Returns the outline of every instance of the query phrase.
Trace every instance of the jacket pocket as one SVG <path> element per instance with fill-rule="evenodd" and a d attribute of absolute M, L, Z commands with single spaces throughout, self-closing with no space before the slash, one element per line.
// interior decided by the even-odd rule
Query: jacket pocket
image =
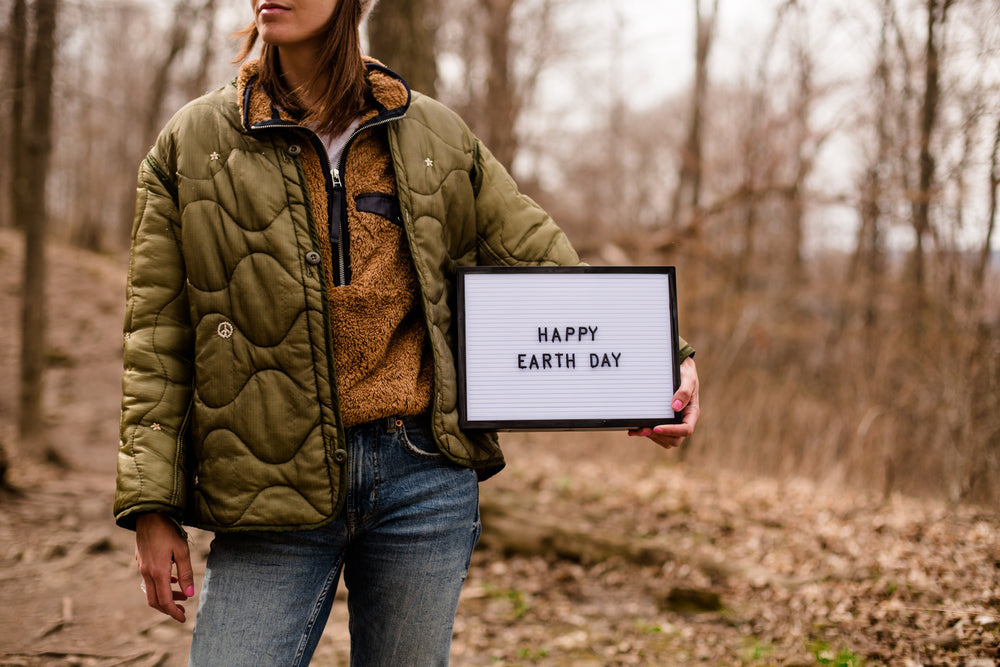
<path fill-rule="evenodd" d="M 399 226 L 403 225 L 401 209 L 397 196 L 383 193 L 365 193 L 355 196 L 354 200 L 356 208 L 360 212 L 372 213 L 388 219 L 394 224 Z"/>

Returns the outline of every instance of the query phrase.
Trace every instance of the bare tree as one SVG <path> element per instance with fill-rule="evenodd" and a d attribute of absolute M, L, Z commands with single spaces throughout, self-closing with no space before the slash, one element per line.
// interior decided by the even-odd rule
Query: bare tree
<path fill-rule="evenodd" d="M 23 187 L 15 196 L 15 215 L 24 224 L 25 233 L 24 278 L 21 315 L 21 362 L 18 431 L 22 447 L 35 456 L 49 456 L 48 446 L 44 442 L 43 377 L 45 366 L 46 301 L 45 296 L 46 272 L 45 249 L 47 225 L 46 186 L 51 148 L 53 82 L 55 66 L 55 34 L 59 0 L 36 0 L 34 7 L 34 38 L 27 79 L 27 112 L 25 124 L 24 154 L 20 163 L 24 174 Z"/>
<path fill-rule="evenodd" d="M 371 54 L 401 74 L 412 88 L 432 96 L 436 96 L 438 75 L 436 57 L 437 32 L 439 27 L 439 0 L 397 0 L 377 6 L 369 19 L 368 32 Z"/>
<path fill-rule="evenodd" d="M 992 238 L 996 225 L 996 221 L 998 214 L 998 194 L 1000 194 L 1000 120 L 998 120 L 994 135 L 992 150 L 990 156 L 988 182 L 988 197 L 989 203 L 985 236 L 976 267 L 974 276 L 978 292 L 982 293 L 985 283 L 985 279 L 991 255 Z"/>
<path fill-rule="evenodd" d="M 11 100 L 9 164 L 11 221 L 13 226 L 23 229 L 24 225 L 18 214 L 22 209 L 17 202 L 18 193 L 24 191 L 26 175 L 21 165 L 25 155 L 24 142 L 24 125 L 26 100 L 27 24 L 27 11 L 26 0 L 13 0 L 8 30 L 9 38 L 9 49 L 12 95 Z"/>
<path fill-rule="evenodd" d="M 485 103 L 482 109 L 484 122 L 481 131 L 484 139 L 498 159 L 509 168 L 512 163 L 516 149 L 516 138 L 514 132 L 514 124 L 519 104 L 512 74 L 511 31 L 511 15 L 517 0 L 480 0 L 480 4 L 487 18 L 486 41 L 486 51 L 489 64 Z"/>
<path fill-rule="evenodd" d="M 815 68 L 814 57 L 809 49 L 809 38 L 804 4 L 795 3 L 802 26 L 795 33 L 796 44 L 795 48 L 796 86 L 791 123 L 791 142 L 793 149 L 793 161 L 790 180 L 785 192 L 788 220 L 789 238 L 787 256 L 787 263 L 790 276 L 794 284 L 800 287 L 807 276 L 804 270 L 806 183 L 814 168 L 816 155 L 829 135 L 829 131 L 823 132 L 814 131 L 811 118 L 817 92 L 814 80 Z"/>
<path fill-rule="evenodd" d="M 753 90 L 750 96 L 750 111 L 741 145 L 741 158 L 742 182 L 739 189 L 746 195 L 742 219 L 742 233 L 743 243 L 735 264 L 735 285 L 738 292 L 747 290 L 756 249 L 756 236 L 758 232 L 759 213 L 756 192 L 773 178 L 773 171 L 767 163 L 766 154 L 771 144 L 765 140 L 765 124 L 770 96 L 768 70 L 774 50 L 788 10 L 795 4 L 796 0 L 786 0 L 777 10 L 774 22 L 763 44 L 763 52 L 758 63 Z"/>
<path fill-rule="evenodd" d="M 879 45 L 875 69 L 871 85 L 873 90 L 875 147 L 874 152 L 868 159 L 860 189 L 859 214 L 860 221 L 854 251 L 848 271 L 848 281 L 854 283 L 863 274 L 863 322 L 869 330 L 875 325 L 877 317 L 877 305 L 876 301 L 882 276 L 883 262 L 882 200 L 887 189 L 886 176 L 889 170 L 891 141 L 887 111 L 893 96 L 889 57 L 889 34 L 894 12 L 892 0 L 883 0 Z"/>
<path fill-rule="evenodd" d="M 173 23 L 167 41 L 167 48 L 150 85 L 150 95 L 143 134 L 146 139 L 151 141 L 160 125 L 162 109 L 169 91 L 170 75 L 179 56 L 183 53 L 189 42 L 193 27 L 197 25 L 203 14 L 207 11 L 214 14 L 215 0 L 176 0 Z M 212 38 L 209 34 L 205 39 L 210 42 Z"/>
<path fill-rule="evenodd" d="M 25 96 L 25 83 L 26 37 L 27 12 L 25 0 L 13 0 L 8 28 L 9 40 L 9 70 L 12 74 L 11 89 L 11 107 L 8 161 L 10 197 L 3 205 L 10 205 L 11 215 L 3 218 L 13 221 L 9 224 L 17 225 L 17 210 L 14 201 L 21 185 L 18 181 L 18 175 L 22 173 L 21 164 L 24 155 L 23 144 L 23 131 Z M 6 486 L 6 475 L 9 463 L 4 441 L 0 438 L 0 487 Z"/>
<path fill-rule="evenodd" d="M 447 13 L 449 20 L 442 24 L 443 42 L 442 53 L 457 57 L 461 64 L 459 78 L 442 82 L 441 98 L 458 111 L 499 160 L 510 169 L 519 149 L 522 137 L 518 130 L 518 121 L 537 89 L 539 78 L 553 62 L 563 55 L 560 32 L 553 17 L 559 0 L 454 0 Z"/>
<path fill-rule="evenodd" d="M 217 40 L 213 37 L 215 33 L 218 15 L 217 6 L 217 0 L 205 0 L 202 10 L 203 20 L 203 36 L 197 69 L 187 88 L 187 97 L 192 98 L 205 92 L 209 84 L 208 78 L 211 65 L 215 58 L 215 51 Z"/>
<path fill-rule="evenodd" d="M 175 72 L 177 63 L 188 47 L 194 28 L 202 22 L 204 16 L 208 16 L 210 25 L 214 19 L 216 0 L 176 0 L 173 9 L 173 20 L 166 42 L 166 48 L 155 70 L 148 88 L 149 96 L 146 106 L 141 132 L 142 142 L 151 143 L 163 120 L 164 105 L 171 90 L 171 75 Z M 121 209 L 121 231 L 120 238 L 127 239 L 130 233 L 132 220 L 130 214 L 133 204 L 132 196 L 123 190 L 125 195 Z M 187 88 L 197 85 L 199 94 L 207 76 L 207 62 L 203 60 L 196 75 L 190 79 Z M 213 34 L 207 33 L 202 49 L 203 55 L 212 53 Z M 122 142 L 126 140 L 126 132 L 120 134 Z"/>
<path fill-rule="evenodd" d="M 8 483 L 7 474 L 9 467 L 9 458 L 2 438 L 0 438 L 0 489 L 8 488 Z"/>
<path fill-rule="evenodd" d="M 688 127 L 687 136 L 681 155 L 678 185 L 674 195 L 671 216 L 671 226 L 675 228 L 680 224 L 683 209 L 696 213 L 700 203 L 702 184 L 703 157 L 702 152 L 702 128 L 707 102 L 708 74 L 708 62 L 716 30 L 719 0 L 713 0 L 709 16 L 703 16 L 701 0 L 694 0 L 696 23 L 695 76 Z"/>
<path fill-rule="evenodd" d="M 935 173 L 935 157 L 932 151 L 932 141 L 937 123 L 940 100 L 940 36 L 953 0 L 926 0 L 927 17 L 925 50 L 924 89 L 920 118 L 919 153 L 919 169 L 917 189 L 913 203 L 913 222 L 915 241 L 912 260 L 914 294 L 918 311 L 922 311 L 926 298 L 924 242 L 927 235 L 931 232 L 930 211 Z"/>

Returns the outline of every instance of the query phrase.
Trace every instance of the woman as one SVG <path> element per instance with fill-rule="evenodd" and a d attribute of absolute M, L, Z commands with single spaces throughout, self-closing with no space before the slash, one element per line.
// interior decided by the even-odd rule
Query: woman
<path fill-rule="evenodd" d="M 506 172 L 453 113 L 427 97 L 412 93 L 397 75 L 361 54 L 358 30 L 375 0 L 251 0 L 255 21 L 247 29 L 243 59 L 262 41 L 261 58 L 244 62 L 234 83 L 188 104 L 168 123 L 141 167 L 128 284 L 121 438 L 115 513 L 118 524 L 136 530 L 136 555 L 149 605 L 184 623 L 183 601 L 195 594 L 191 563 L 181 523 L 216 531 L 200 599 L 190 658 L 193 665 L 308 664 L 326 622 L 341 567 L 349 593 L 352 665 L 446 664 L 459 594 L 479 532 L 477 483 L 504 466 L 495 434 L 459 430 L 450 310 L 454 272 L 458 265 L 572 265 L 579 260 L 566 238 L 546 214 L 520 193 Z M 670 448 L 692 433 L 698 417 L 698 383 L 690 346 L 682 344 L 682 384 L 673 404 L 685 423 L 634 431 Z"/>

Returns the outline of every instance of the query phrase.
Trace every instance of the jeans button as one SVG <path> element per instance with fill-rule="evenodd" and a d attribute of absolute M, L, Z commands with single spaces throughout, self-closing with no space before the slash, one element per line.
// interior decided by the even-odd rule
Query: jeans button
<path fill-rule="evenodd" d="M 347 452 L 342 449 L 336 449 L 333 455 L 334 461 L 339 464 L 343 464 L 347 459 Z"/>

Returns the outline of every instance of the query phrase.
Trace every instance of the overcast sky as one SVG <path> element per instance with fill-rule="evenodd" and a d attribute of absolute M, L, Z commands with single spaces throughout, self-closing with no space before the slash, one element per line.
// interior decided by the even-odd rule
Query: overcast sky
<path fill-rule="evenodd" d="M 625 19 L 624 52 L 639 62 L 647 62 L 666 69 L 657 79 L 658 87 L 677 90 L 690 85 L 693 70 L 694 48 L 694 0 L 609 0 L 606 4 L 610 22 L 614 21 L 614 12 L 622 12 Z M 720 71 L 744 66 L 746 54 L 759 50 L 762 37 L 773 19 L 775 7 L 780 0 L 720 0 L 718 31 L 713 53 L 713 70 Z"/>

